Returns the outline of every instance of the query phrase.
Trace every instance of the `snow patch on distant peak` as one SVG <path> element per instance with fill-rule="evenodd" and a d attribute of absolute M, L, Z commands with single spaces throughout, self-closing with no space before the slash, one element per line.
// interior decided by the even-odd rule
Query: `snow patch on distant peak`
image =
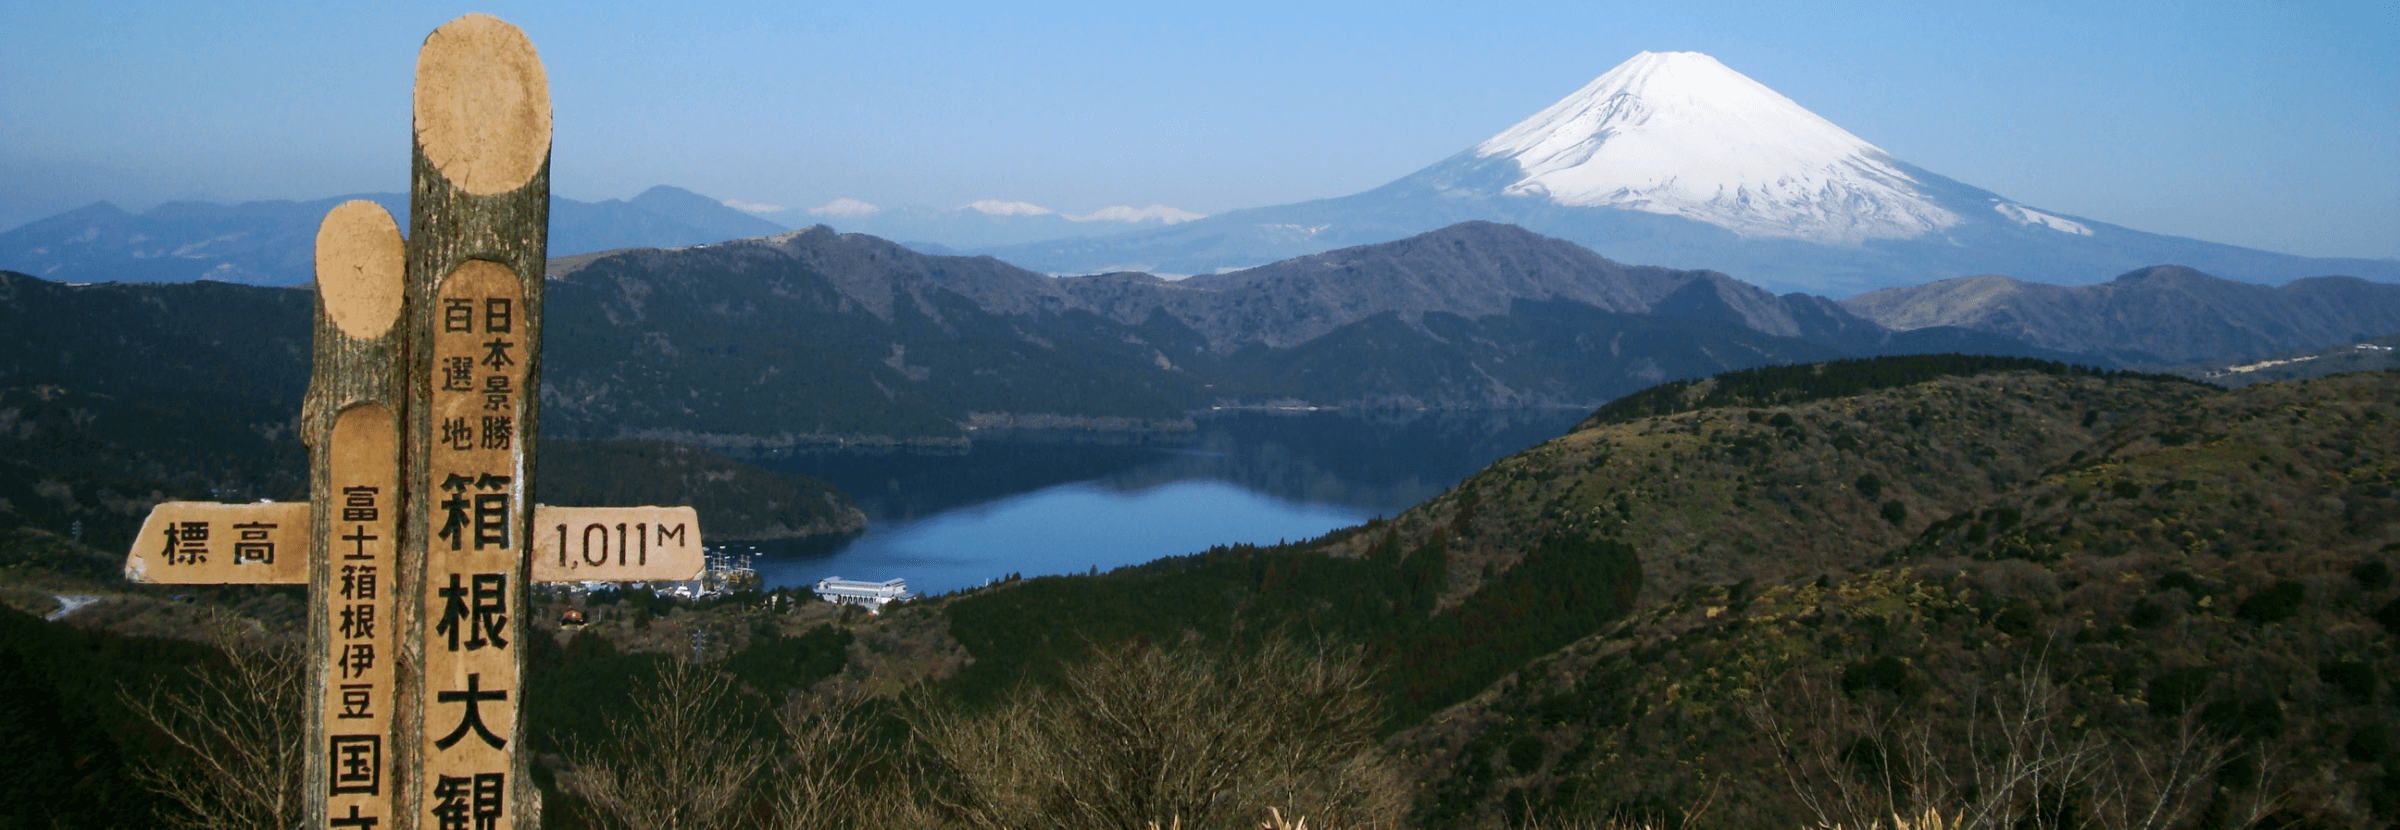
<path fill-rule="evenodd" d="M 1022 201 L 1006 201 L 994 199 L 983 199 L 961 206 L 960 210 L 974 210 L 988 215 L 999 216 L 1039 216 L 1054 213 L 1048 208 Z"/>
<path fill-rule="evenodd" d="M 876 205 L 857 199 L 843 197 L 806 211 L 811 215 L 841 218 L 856 218 L 878 213 L 881 209 Z"/>
<path fill-rule="evenodd" d="M 1105 207 L 1086 214 L 1064 214 L 1064 218 L 1076 222 L 1107 221 L 1133 223 L 1156 221 L 1169 225 L 1205 218 L 1205 215 L 1158 204 L 1153 204 L 1144 208 L 1137 208 L 1121 205 Z"/>
<path fill-rule="evenodd" d="M 1331 224 L 1311 226 L 1287 223 L 1279 223 L 1275 224 L 1263 224 L 1258 227 L 1288 235 L 1295 232 L 1304 237 L 1312 237 L 1324 230 L 1330 228 Z"/>
<path fill-rule="evenodd" d="M 1961 218 L 1935 204 L 1889 154 L 1703 53 L 1641 53 L 1530 118 L 1476 146 L 1477 157 L 1505 156 L 1518 164 L 1524 175 L 1504 192 L 1545 197 L 1560 205 L 1621 208 L 1688 217 L 1750 236 L 1795 238 L 1828 243 L 1912 237 L 1960 223 Z"/>
<path fill-rule="evenodd" d="M 2001 203 L 1993 205 L 1996 212 L 2023 225 L 2038 225 L 2069 234 L 2091 237 L 2093 233 L 2088 227 L 2074 221 L 2040 212 L 2014 203 Z"/>

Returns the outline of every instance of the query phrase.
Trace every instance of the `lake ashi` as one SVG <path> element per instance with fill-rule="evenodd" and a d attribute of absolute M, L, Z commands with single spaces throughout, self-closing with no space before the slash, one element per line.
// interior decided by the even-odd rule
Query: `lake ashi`
<path fill-rule="evenodd" d="M 1192 434 L 1137 439 L 1083 434 L 978 435 L 971 450 L 958 453 L 805 452 L 751 460 L 768 470 L 817 478 L 848 492 L 870 521 L 864 534 L 834 543 L 799 541 L 754 543 L 761 575 L 768 587 L 806 587 L 827 576 L 876 581 L 903 577 L 913 592 L 930 595 L 970 588 L 1013 574 L 1033 576 L 1103 571 L 1234 543 L 1268 544 L 1310 538 L 1380 516 L 1389 517 L 1434 496 L 1500 458 L 1563 434 L 1589 412 L 1580 409 L 1489 412 L 1231 412 L 1202 417 Z"/>

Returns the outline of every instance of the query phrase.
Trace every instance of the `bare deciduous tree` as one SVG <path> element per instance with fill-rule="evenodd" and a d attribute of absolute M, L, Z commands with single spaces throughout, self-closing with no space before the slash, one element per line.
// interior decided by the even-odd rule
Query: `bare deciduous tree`
<path fill-rule="evenodd" d="M 168 757 L 145 759 L 135 768 L 138 779 L 186 811 L 163 819 L 169 826 L 191 828 L 251 828 L 275 830 L 299 826 L 305 816 L 303 800 L 305 663 L 298 649 L 267 637 L 251 622 L 213 613 L 204 619 L 209 642 L 229 655 L 228 666 L 193 668 L 195 684 L 187 690 L 155 685 L 141 695 L 123 693 L 126 704 L 182 750 Z"/>
<path fill-rule="evenodd" d="M 1973 715 L 1956 735 L 1936 732 L 1939 719 L 1897 700 L 1852 701 L 1821 673 L 1801 672 L 1783 681 L 1780 695 L 1763 696 L 1745 706 L 1745 713 L 1775 747 L 1789 790 L 1821 826 L 1859 828 L 1934 824 L 1956 830 L 2097 828 L 2139 830 L 2177 826 L 2194 813 L 2229 745 L 2186 714 L 2172 736 L 2140 744 L 2068 722 L 2063 689 L 2049 678 L 2046 662 L 2037 657 L 2026 662 L 1996 694 L 1969 688 L 1962 704 Z"/>
<path fill-rule="evenodd" d="M 1246 655 L 1224 656 L 1196 647 L 1172 650 L 1144 644 L 1103 648 L 1073 668 L 1059 690 L 1026 690 L 992 712 L 969 718 L 939 708 L 919 707 L 915 729 L 937 761 L 926 789 L 937 810 L 954 821 L 977 828 L 1144 828 L 1153 823 L 1209 828 L 1247 825 L 1279 808 L 1320 828 L 1388 826 L 1397 822 L 1405 808 L 1402 784 L 1372 737 L 1380 708 L 1358 660 L 1276 641 Z"/>
<path fill-rule="evenodd" d="M 734 714 L 730 677 L 708 666 L 672 660 L 638 691 L 630 717 L 608 719 L 606 741 L 600 746 L 579 745 L 569 752 L 570 770 L 559 777 L 560 785 L 589 804 L 597 824 L 642 830 L 708 830 L 730 826 L 740 817 L 737 810 L 750 785 L 769 761 L 770 753 Z"/>
<path fill-rule="evenodd" d="M 892 800 L 877 798 L 877 792 L 864 777 L 870 767 L 890 762 L 889 748 L 872 736 L 866 697 L 850 691 L 811 695 L 795 693 L 776 714 L 785 737 L 787 753 L 779 758 L 769 774 L 773 826 L 778 830 L 822 830 L 850 826 L 872 826 L 892 819 Z M 896 825 L 922 827 L 921 822 Z"/>

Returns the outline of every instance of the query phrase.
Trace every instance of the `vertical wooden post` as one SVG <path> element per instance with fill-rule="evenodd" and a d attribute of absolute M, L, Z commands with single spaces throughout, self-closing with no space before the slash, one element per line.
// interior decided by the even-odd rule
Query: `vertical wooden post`
<path fill-rule="evenodd" d="M 307 785 L 324 797 L 309 799 L 309 827 L 390 827 L 395 820 L 393 758 L 401 742 L 390 727 L 398 693 L 395 669 L 398 638 L 392 622 L 401 598 L 388 583 L 397 562 L 400 509 L 398 420 L 404 408 L 405 327 L 397 325 L 404 315 L 404 244 L 396 224 L 382 208 L 364 200 L 339 205 L 323 220 L 316 241 L 317 308 L 312 376 L 303 409 L 304 434 L 310 447 L 309 621 L 311 664 Z"/>
<path fill-rule="evenodd" d="M 421 606 L 402 611 L 408 663 L 421 667 L 398 733 L 419 736 L 404 767 L 419 771 L 403 792 L 414 813 L 399 826 L 491 830 L 539 827 L 541 802 L 527 775 L 529 755 L 521 751 L 523 650 L 531 542 L 532 443 L 537 433 L 542 289 L 545 265 L 551 123 L 546 74 L 524 33 L 492 16 L 467 15 L 436 29 L 421 49 L 415 78 L 410 237 L 406 269 L 411 343 L 405 382 L 406 487 L 419 496 L 406 506 L 402 583 Z"/>
<path fill-rule="evenodd" d="M 529 582 L 690 580 L 703 570 L 698 518 L 692 507 L 544 508 L 531 505 L 548 201 L 550 118 L 546 77 L 529 41 L 514 26 L 473 14 L 435 30 L 421 51 L 417 73 L 410 238 L 404 242 L 389 215 L 368 201 L 344 203 L 326 216 L 316 240 L 318 295 L 312 376 L 303 411 L 303 437 L 311 450 L 309 504 L 164 503 L 153 510 L 125 563 L 129 581 L 165 584 L 308 584 L 311 673 L 306 778 L 309 827 L 487 830 L 540 826 L 540 805 L 523 745 L 523 658 Z M 535 523 L 559 530 L 537 566 Z M 582 547 L 570 559 L 569 524 L 581 530 Z M 605 527 L 618 528 L 613 558 Z"/>

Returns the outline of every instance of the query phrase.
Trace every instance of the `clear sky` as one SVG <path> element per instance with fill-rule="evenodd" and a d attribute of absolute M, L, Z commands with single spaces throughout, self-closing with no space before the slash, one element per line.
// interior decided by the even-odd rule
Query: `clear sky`
<path fill-rule="evenodd" d="M 463 12 L 490 12 L 525 29 L 551 76 L 556 117 L 553 192 L 584 201 L 629 197 L 654 184 L 673 184 L 721 199 L 802 208 L 845 196 L 885 205 L 951 207 L 982 198 L 1025 200 L 1063 211 L 1159 203 L 1204 213 L 1344 195 L 1379 185 L 1474 146 L 1643 50 L 1703 51 L 1906 161 L 2039 208 L 2146 230 L 2314 256 L 2400 257 L 2400 2 L 2296 0 L 2133 2 L 1604 2 L 1464 4 L 1253 2 L 1040 4 L 957 2 L 690 4 L 583 2 L 114 2 L 16 3 L 0 22 L 0 230 L 102 198 L 137 211 L 167 200 L 307 199 L 405 188 L 413 56 L 425 33 Z"/>

